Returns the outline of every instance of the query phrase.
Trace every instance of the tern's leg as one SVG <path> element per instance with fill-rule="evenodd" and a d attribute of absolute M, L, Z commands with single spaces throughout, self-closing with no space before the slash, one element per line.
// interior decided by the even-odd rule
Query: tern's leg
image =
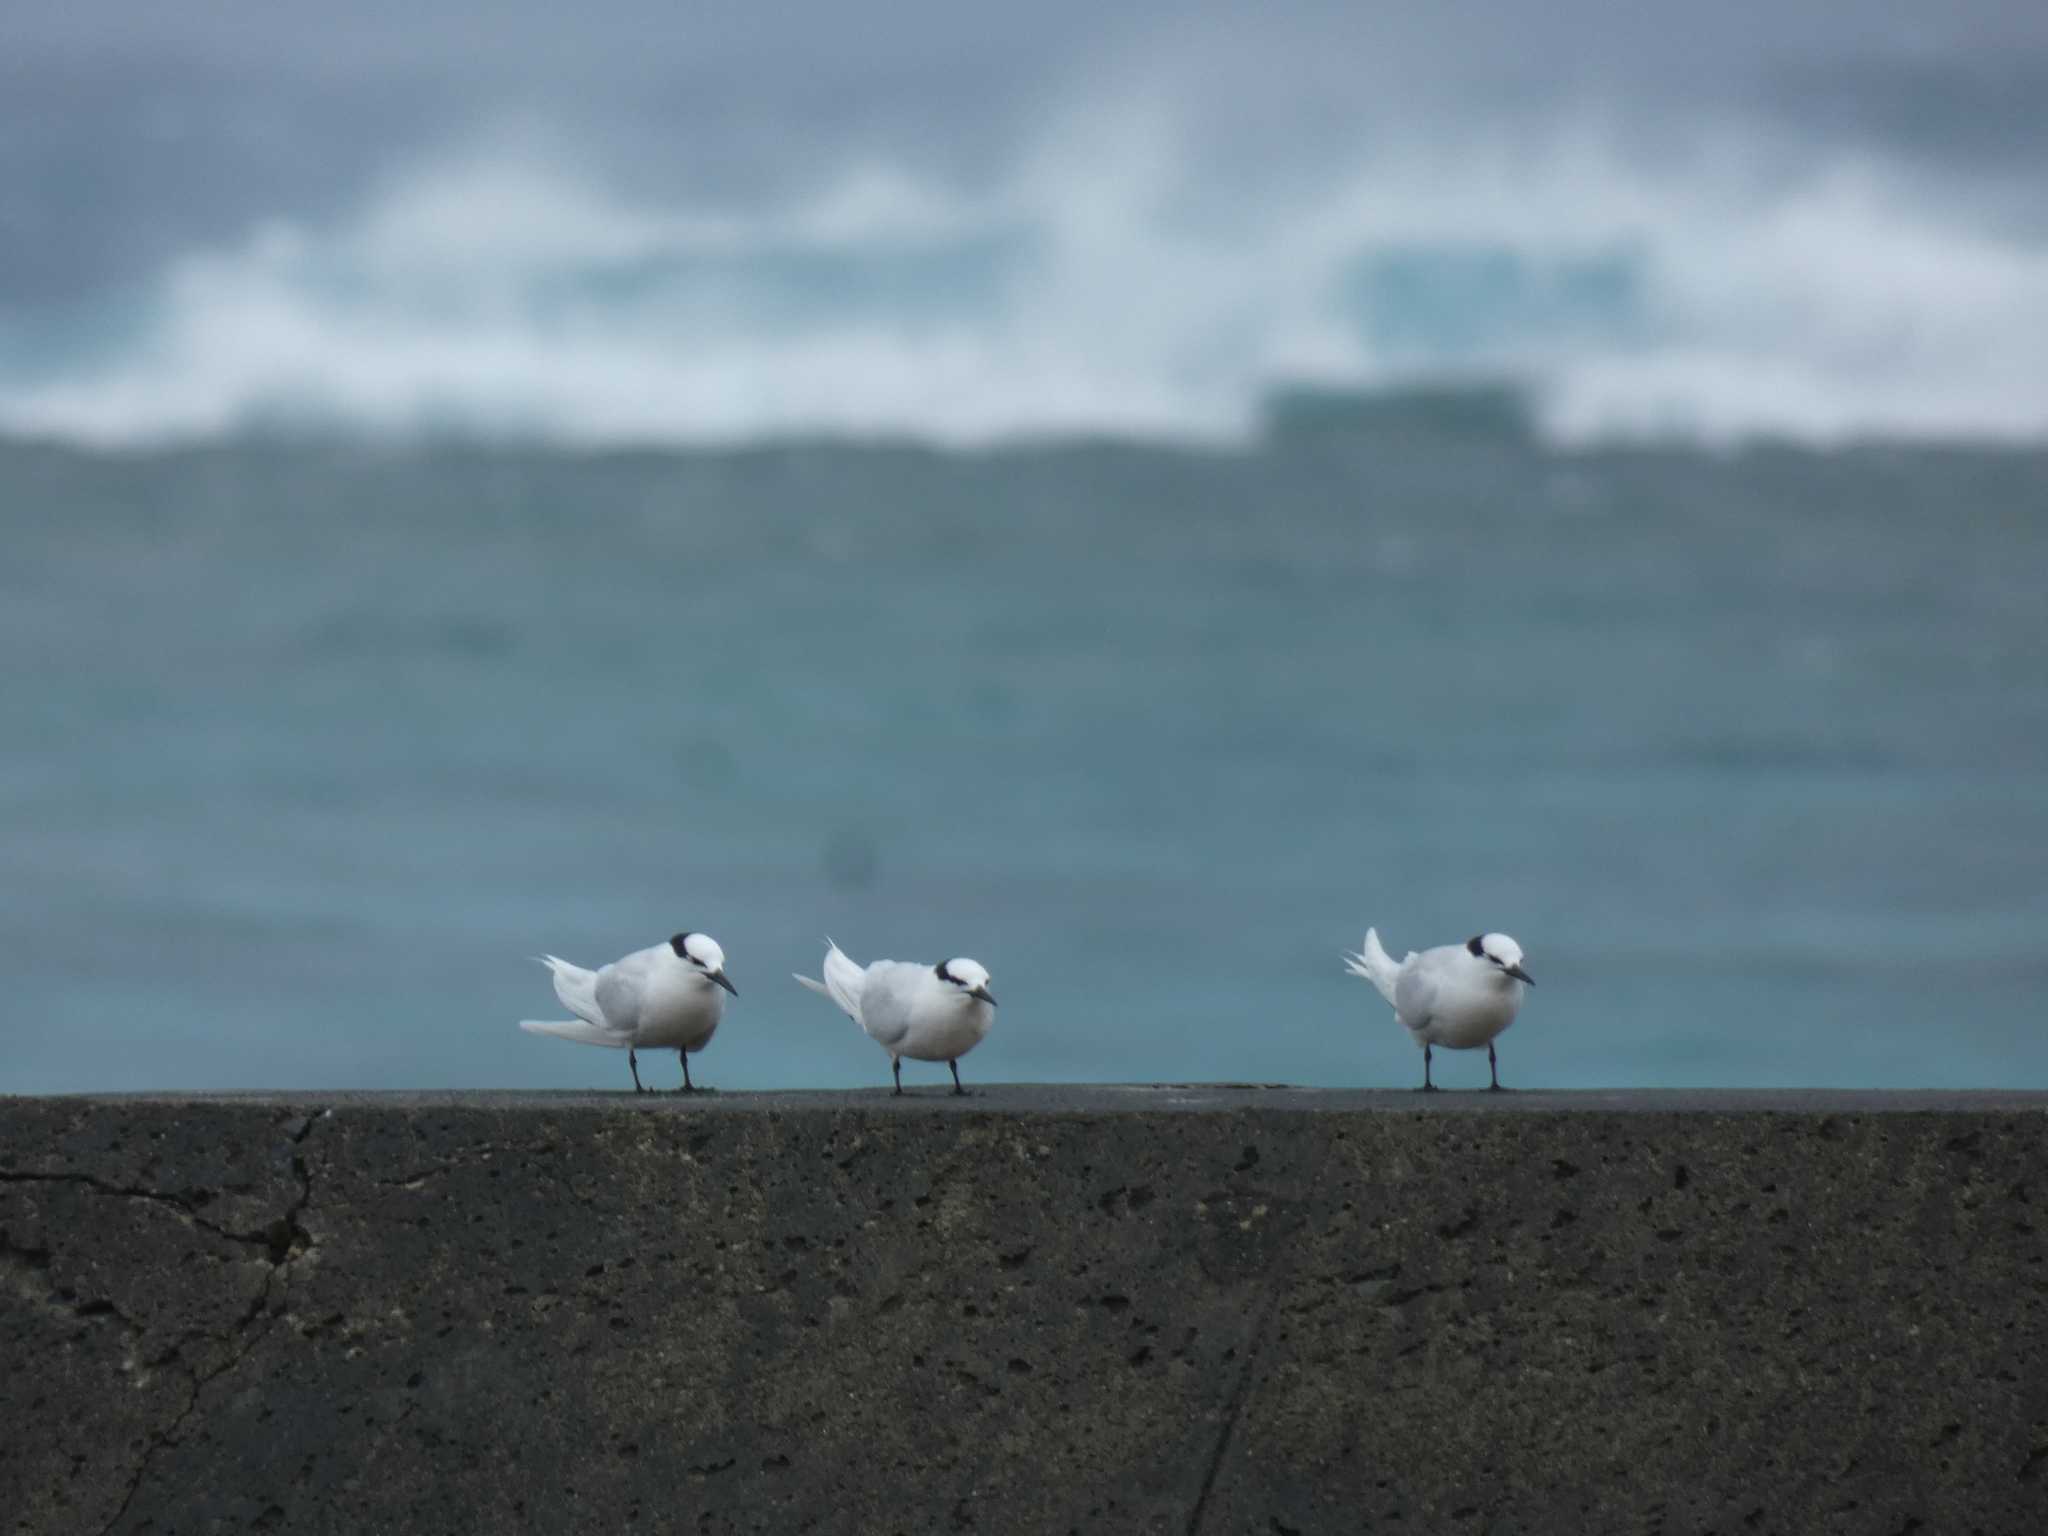
<path fill-rule="evenodd" d="M 1433 1092 L 1438 1091 L 1431 1080 L 1432 1047 L 1426 1041 L 1425 1046 L 1425 1082 L 1420 1091 L 1427 1092 Z"/>
<path fill-rule="evenodd" d="M 901 1096 L 903 1092 L 900 1079 L 900 1058 L 892 1057 L 892 1070 L 895 1084 L 894 1091 L 894 1096 Z"/>
<path fill-rule="evenodd" d="M 951 1070 L 955 1084 L 954 1092 L 956 1096 L 966 1096 L 966 1092 L 961 1084 L 957 1068 L 957 1059 L 948 1063 Z"/>
<path fill-rule="evenodd" d="M 1504 1091 L 1498 1081 L 1494 1046 L 1489 1043 L 1489 1063 L 1491 1078 L 1490 1091 Z"/>
<path fill-rule="evenodd" d="M 637 1059 L 634 1049 L 629 1046 L 629 1067 L 632 1072 L 636 1093 L 645 1091 L 637 1075 Z"/>
<path fill-rule="evenodd" d="M 694 1086 L 691 1080 L 686 1051 L 679 1049 L 678 1055 L 682 1065 L 685 1081 L 680 1091 L 687 1092 L 694 1092 Z"/>

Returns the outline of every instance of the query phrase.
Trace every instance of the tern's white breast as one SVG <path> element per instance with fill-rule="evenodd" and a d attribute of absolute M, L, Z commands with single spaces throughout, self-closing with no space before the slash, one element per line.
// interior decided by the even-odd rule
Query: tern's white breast
<path fill-rule="evenodd" d="M 1526 989 L 1520 982 L 1509 980 L 1502 986 L 1490 975 L 1480 975 L 1470 980 L 1460 977 L 1446 978 L 1437 992 L 1428 1022 L 1414 1033 L 1420 1042 L 1449 1049 L 1471 1049 L 1487 1045 L 1513 1022 Z"/>
<path fill-rule="evenodd" d="M 930 1061 L 955 1061 L 974 1048 L 988 1034 L 994 1012 L 988 1005 L 977 1000 L 942 995 L 914 1012 L 909 1030 L 896 1049 L 896 1053 L 912 1059 Z"/>
<path fill-rule="evenodd" d="M 673 1048 L 696 1052 L 709 1042 L 722 1017 L 724 993 L 682 962 L 656 968 L 647 980 L 634 1043 L 643 1048 Z"/>

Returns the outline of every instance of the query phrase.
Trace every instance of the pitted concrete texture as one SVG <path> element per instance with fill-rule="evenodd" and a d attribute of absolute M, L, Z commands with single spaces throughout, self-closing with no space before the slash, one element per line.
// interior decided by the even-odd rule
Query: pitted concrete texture
<path fill-rule="evenodd" d="M 1416 1095 L 1193 1087 L 985 1089 L 980 1095 L 460 1095 L 10 1100 L 0 1107 L 0 1528 L 21 1532 L 891 1531 L 2021 1533 L 2048 1532 L 2048 1097 L 2028 1095 Z"/>

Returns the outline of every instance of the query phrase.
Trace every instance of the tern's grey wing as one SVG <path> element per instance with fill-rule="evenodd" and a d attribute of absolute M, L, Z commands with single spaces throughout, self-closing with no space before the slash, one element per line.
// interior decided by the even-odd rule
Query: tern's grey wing
<path fill-rule="evenodd" d="M 1404 964 L 1396 979 L 1394 1001 L 1398 1020 L 1411 1030 L 1423 1027 L 1430 1020 L 1438 990 L 1437 981 L 1429 968 L 1412 957 Z"/>
<path fill-rule="evenodd" d="M 902 962 L 878 961 L 867 967 L 867 979 L 861 996 L 861 1021 L 865 1032 L 886 1048 L 893 1048 L 902 1042 L 909 1031 L 916 993 L 923 980 L 923 968 Z"/>
<path fill-rule="evenodd" d="M 637 1028 L 649 965 L 647 953 L 643 951 L 625 957 L 602 968 L 598 973 L 594 991 L 600 1011 L 607 1026 L 613 1029 L 630 1032 Z"/>

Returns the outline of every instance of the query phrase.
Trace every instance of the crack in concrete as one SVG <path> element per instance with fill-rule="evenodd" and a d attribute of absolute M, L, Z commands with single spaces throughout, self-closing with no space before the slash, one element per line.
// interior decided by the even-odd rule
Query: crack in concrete
<path fill-rule="evenodd" d="M 193 1225 L 224 1240 L 272 1250 L 274 1254 L 278 1244 L 287 1238 L 280 1233 L 281 1222 L 253 1231 L 236 1231 L 199 1214 L 202 1206 L 211 1200 L 197 1198 L 193 1192 L 163 1191 L 115 1184 L 92 1175 L 77 1173 L 46 1173 L 0 1170 L 0 1184 L 74 1184 L 109 1197 L 139 1200 L 166 1207 Z"/>
<path fill-rule="evenodd" d="M 278 1276 L 316 1243 L 301 1221 L 313 1198 L 313 1177 L 304 1157 L 295 1151 L 290 1163 L 300 1191 L 285 1213 L 256 1237 L 242 1237 L 201 1221 L 198 1225 L 240 1241 L 260 1242 L 271 1261 L 260 1293 L 230 1330 L 229 1339 L 240 1343 L 224 1361 L 202 1375 L 187 1368 L 188 1390 L 185 1404 L 166 1428 L 153 1431 L 137 1462 L 119 1507 L 99 1535 L 107 1536 L 124 1521 L 142 1487 L 158 1450 L 178 1444 L 178 1434 L 199 1407 L 205 1387 L 239 1366 L 269 1333 L 277 1315 L 271 1307 Z M 288 1134 L 291 1146 L 303 1146 L 317 1124 L 333 1112 L 306 1115 L 304 1123 Z M 88 1183 L 116 1193 L 163 1199 L 152 1192 L 113 1189 L 85 1176 L 67 1176 L 73 1181 Z M 177 1359 L 181 1339 L 164 1358 L 164 1364 Z M 251 1327 L 268 1313 L 268 1320 L 250 1336 Z"/>
<path fill-rule="evenodd" d="M 1185 1536 L 1199 1536 L 1207 1506 L 1224 1467 L 1254 1381 L 1257 1366 L 1265 1348 L 1289 1271 L 1294 1239 L 1307 1224 L 1307 1210 L 1305 1201 L 1302 1211 L 1276 1245 L 1275 1257 L 1261 1281 L 1266 1293 L 1246 1347 L 1245 1358 L 1225 1402 L 1220 1426 L 1205 1473 L 1185 1526 Z"/>
<path fill-rule="evenodd" d="M 1205 1511 L 1228 1455 L 1245 1403 L 1249 1396 L 1255 1367 L 1264 1347 L 1272 1319 L 1277 1309 L 1279 1289 L 1269 1281 L 1267 1295 L 1246 1348 L 1246 1357 L 1224 1405 L 1222 1419 L 1206 1470 L 1185 1527 L 1186 1536 L 1199 1536 Z"/>

